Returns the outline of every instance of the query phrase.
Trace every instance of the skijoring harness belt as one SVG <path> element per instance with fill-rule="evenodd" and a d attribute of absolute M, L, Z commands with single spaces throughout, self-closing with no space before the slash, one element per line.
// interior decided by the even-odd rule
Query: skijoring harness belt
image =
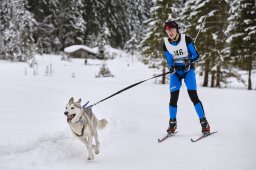
<path fill-rule="evenodd" d="M 187 69 L 186 68 L 186 66 L 174 66 L 175 69 L 179 71 Z M 195 67 L 195 66 L 193 62 L 190 66 L 190 69 L 194 69 Z"/>

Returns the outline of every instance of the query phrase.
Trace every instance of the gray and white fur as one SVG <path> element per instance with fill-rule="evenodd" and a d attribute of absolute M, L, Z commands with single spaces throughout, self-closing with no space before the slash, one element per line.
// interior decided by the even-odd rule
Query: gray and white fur
<path fill-rule="evenodd" d="M 67 117 L 67 121 L 74 136 L 84 143 L 86 145 L 88 153 L 88 160 L 92 160 L 94 159 L 94 155 L 92 150 L 93 146 L 92 141 L 94 137 L 95 141 L 95 154 L 99 154 L 99 147 L 100 143 L 99 142 L 97 129 L 101 129 L 105 128 L 107 124 L 107 120 L 105 119 L 98 120 L 92 111 L 91 108 L 83 109 L 81 106 L 81 99 L 80 99 L 76 102 L 74 102 L 74 98 L 72 96 L 69 101 L 67 105 L 64 113 Z"/>

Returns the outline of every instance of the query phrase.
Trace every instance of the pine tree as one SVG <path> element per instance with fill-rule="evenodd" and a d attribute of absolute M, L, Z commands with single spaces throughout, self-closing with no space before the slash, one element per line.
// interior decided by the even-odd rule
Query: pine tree
<path fill-rule="evenodd" d="M 123 48 L 128 40 L 132 39 L 134 37 L 142 37 L 141 31 L 142 29 L 142 23 L 146 16 L 147 6 L 145 8 L 143 4 L 148 4 L 148 0 L 143 1 L 139 0 L 96 0 L 86 0 L 85 7 L 84 19 L 86 22 L 86 29 L 85 34 L 86 44 L 93 44 L 92 46 L 99 45 L 94 43 L 100 41 L 100 36 L 98 36 L 102 29 L 107 30 L 106 38 L 106 42 L 110 44 L 111 46 L 116 47 Z"/>
<path fill-rule="evenodd" d="M 24 56 L 24 59 L 22 60 L 27 60 L 33 58 L 35 54 L 37 51 L 37 49 L 33 35 L 34 31 L 34 28 L 37 24 L 36 20 L 33 18 L 33 14 L 30 13 L 27 9 L 27 1 L 25 1 L 23 13 L 22 11 L 20 19 L 19 21 L 20 23 L 20 29 L 22 30 L 20 39 L 22 40 L 21 45 L 21 52 Z"/>
<path fill-rule="evenodd" d="M 127 51 L 132 53 L 133 56 L 135 50 L 139 48 L 139 45 L 142 40 L 144 37 L 144 27 L 143 22 L 149 18 L 150 8 L 151 8 L 153 4 L 151 0 L 147 0 L 143 1 L 139 0 L 130 0 L 127 11 L 128 11 L 128 17 L 130 18 L 129 23 L 130 21 L 130 38 L 127 42 L 126 40 L 125 48 Z"/>
<path fill-rule="evenodd" d="M 16 29 L 14 23 L 15 19 L 14 18 L 15 14 L 14 13 L 14 6 L 13 1 L 8 0 L 4 0 L 1 6 L 2 7 L 1 12 L 1 20 L 3 17 L 2 24 L 3 24 L 1 29 L 2 37 L 2 43 L 4 46 L 2 49 L 2 58 L 8 60 L 14 60 L 15 56 L 13 54 L 16 43 L 15 45 L 15 38 L 16 40 L 18 36 L 15 31 Z"/>
<path fill-rule="evenodd" d="M 33 32 L 34 36 L 33 36 L 37 45 L 39 54 L 40 53 L 48 53 L 55 52 L 57 48 L 58 50 L 60 45 L 56 46 L 54 45 L 59 41 L 56 37 L 56 24 L 54 24 L 54 18 L 56 12 L 58 12 L 54 9 L 58 9 L 59 1 L 57 0 L 53 0 L 49 1 L 41 0 L 36 1 L 32 0 L 28 0 L 28 10 L 34 15 L 34 19 L 38 22 Z"/>
<path fill-rule="evenodd" d="M 123 48 L 125 43 L 129 38 L 129 34 L 130 26 L 128 21 L 129 19 L 126 12 L 123 12 L 127 10 L 128 6 L 127 7 L 127 2 L 122 0 L 109 0 L 105 3 L 104 14 L 104 20 L 106 23 L 110 31 L 110 36 L 109 41 L 113 47 L 119 47 Z"/>
<path fill-rule="evenodd" d="M 39 48 L 41 52 L 48 53 L 52 52 L 57 53 L 62 50 L 67 46 L 75 44 L 84 44 L 85 41 L 86 23 L 83 17 L 85 10 L 84 2 L 81 0 L 63 0 L 61 1 L 57 0 L 53 0 L 49 1 L 39 0 L 35 3 L 33 0 L 29 0 L 29 10 L 33 13 L 38 24 L 34 32 L 34 36 Z"/>
<path fill-rule="evenodd" d="M 6 29 L 7 29 L 9 25 L 8 24 L 11 17 L 8 6 L 9 4 L 9 0 L 5 0 L 3 1 L 2 1 L 0 8 L 0 59 L 7 59 L 6 56 L 7 58 L 7 54 L 6 39 Z"/>
<path fill-rule="evenodd" d="M 212 9 L 210 13 L 208 15 L 206 23 L 210 25 L 211 29 L 209 29 L 212 35 L 213 40 L 212 49 L 208 49 L 213 53 L 213 57 L 211 59 L 211 74 L 212 78 L 211 83 L 211 87 L 221 87 L 221 82 L 225 82 L 227 80 L 223 79 L 226 77 L 222 71 L 220 70 L 226 70 L 228 66 L 229 61 L 229 57 L 227 51 L 228 47 L 226 41 L 227 37 L 226 32 L 225 34 L 228 25 L 227 21 L 228 15 L 229 6 L 227 2 L 224 0 L 219 0 L 212 4 Z"/>
<path fill-rule="evenodd" d="M 104 13 L 105 3 L 104 5 L 105 1 L 103 0 L 82 0 L 83 5 L 84 3 L 84 9 L 83 7 L 84 13 L 82 14 L 83 16 L 84 21 L 85 19 L 85 33 L 84 31 L 85 44 L 89 46 L 93 46 L 93 47 L 98 45 L 98 41 L 100 40 L 100 37 L 98 37 L 98 33 L 100 33 L 101 26 L 104 25 L 104 21 L 101 17 L 105 17 L 103 13 Z M 102 22 L 103 20 L 103 24 Z"/>
<path fill-rule="evenodd" d="M 136 45 L 139 44 L 144 35 L 143 23 L 149 16 L 149 8 L 152 0 L 77 0 L 23 0 L 2 0 L 1 3 L 1 54 L 2 52 L 1 58 L 7 58 L 13 54 L 10 53 L 15 53 L 17 56 L 24 52 L 26 48 L 31 47 L 30 49 L 38 49 L 37 52 L 42 53 L 57 53 L 63 50 L 64 47 L 73 44 L 85 44 L 89 46 L 98 46 L 100 41 L 99 33 L 104 29 L 105 33 L 104 37 L 107 44 L 117 48 L 122 48 L 130 42 Z M 20 13 L 16 16 L 25 16 L 21 20 L 14 17 L 18 11 Z M 23 31 L 19 29 L 20 27 L 24 28 Z M 21 10 L 21 6 L 23 9 L 25 5 L 25 10 Z M 28 44 L 23 46 L 20 44 Z M 21 40 L 25 38 L 25 41 Z M 12 45 L 16 43 L 18 45 Z M 21 59 L 23 57 L 17 57 Z"/>
<path fill-rule="evenodd" d="M 25 61 L 33 57 L 35 50 L 36 50 L 33 37 L 32 35 L 33 29 L 35 22 L 32 18 L 31 13 L 26 10 L 25 5 L 25 1 L 21 0 L 4 0 L 1 6 L 1 43 L 3 46 L 1 49 L 2 58 L 13 61 Z"/>
<path fill-rule="evenodd" d="M 66 47 L 75 44 L 84 44 L 84 38 L 83 33 L 85 30 L 85 22 L 82 16 L 82 11 L 83 5 L 81 1 L 79 0 L 62 0 L 64 1 L 60 1 L 60 9 L 57 14 L 56 12 L 55 20 L 57 36 L 60 42 L 61 48 L 59 49 L 63 50 L 65 46 Z"/>
<path fill-rule="evenodd" d="M 223 77 L 221 71 L 223 64 L 224 59 L 226 59 L 227 55 L 226 42 L 225 44 L 226 36 L 225 32 L 227 27 L 226 20 L 228 16 L 228 10 L 229 6 L 225 0 L 214 0 L 210 1 L 198 0 L 191 0 L 186 2 L 184 7 L 182 19 L 187 26 L 186 30 L 188 34 L 195 38 L 197 38 L 195 42 L 199 53 L 201 57 L 201 61 L 200 62 L 203 66 L 204 75 L 204 79 L 203 86 L 208 86 L 209 82 L 208 81 L 211 74 L 211 86 L 213 87 L 217 86 L 220 87 L 220 82 L 224 82 Z M 200 34 L 197 32 L 201 30 Z M 200 35 L 197 37 L 195 36 Z"/>
<path fill-rule="evenodd" d="M 256 9 L 255 0 L 232 0 L 231 3 L 231 7 L 229 21 L 230 23 L 228 32 L 230 33 L 230 37 L 229 40 L 231 43 L 231 54 L 234 58 L 234 64 L 240 68 L 248 71 L 248 89 L 250 90 L 252 89 L 251 74 L 253 67 L 254 58 L 253 56 L 255 51 L 256 41 Z"/>

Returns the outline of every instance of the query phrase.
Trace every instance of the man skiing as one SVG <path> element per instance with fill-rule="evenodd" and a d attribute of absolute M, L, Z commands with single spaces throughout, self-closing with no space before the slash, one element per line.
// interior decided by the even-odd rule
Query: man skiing
<path fill-rule="evenodd" d="M 191 38 L 185 35 L 179 33 L 179 27 L 177 23 L 170 19 L 165 22 L 164 29 L 168 37 L 164 37 L 164 43 L 163 47 L 169 71 L 171 72 L 170 79 L 170 94 L 169 113 L 170 115 L 169 126 L 167 130 L 168 133 L 174 133 L 177 128 L 177 122 L 176 118 L 177 110 L 177 103 L 179 95 L 179 91 L 182 84 L 182 79 L 184 79 L 188 92 L 190 98 L 194 105 L 197 114 L 199 118 L 202 129 L 202 133 L 210 133 L 210 127 L 205 115 L 202 103 L 201 102 L 198 97 L 197 92 L 195 69 L 194 63 L 199 60 L 199 55 L 197 51 Z"/>

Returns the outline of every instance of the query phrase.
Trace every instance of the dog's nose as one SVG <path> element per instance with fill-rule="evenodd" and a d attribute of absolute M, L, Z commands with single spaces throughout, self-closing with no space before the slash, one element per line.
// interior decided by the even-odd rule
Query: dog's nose
<path fill-rule="evenodd" d="M 66 111 L 65 110 L 64 115 L 68 115 L 68 112 Z"/>

